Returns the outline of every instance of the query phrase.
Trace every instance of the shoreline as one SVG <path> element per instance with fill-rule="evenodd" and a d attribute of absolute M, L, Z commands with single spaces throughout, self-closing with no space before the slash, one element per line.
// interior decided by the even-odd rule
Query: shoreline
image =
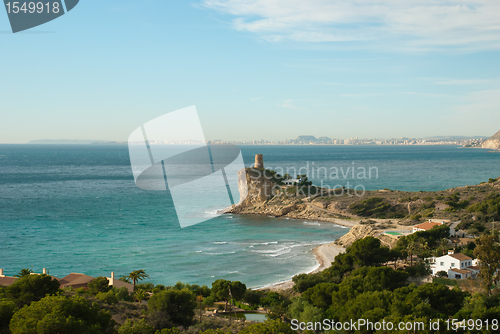
<path fill-rule="evenodd" d="M 336 240 L 329 243 L 322 244 L 315 247 L 311 250 L 315 257 L 318 264 L 316 268 L 311 271 L 304 273 L 309 274 L 318 273 L 330 267 L 336 256 L 341 253 L 345 252 L 345 248 L 339 245 L 335 244 Z M 350 229 L 360 223 L 359 220 L 354 221 L 338 218 L 332 218 L 314 217 L 314 220 L 310 217 L 275 217 L 260 213 L 234 213 L 226 212 L 223 214 L 244 215 L 269 216 L 269 218 L 280 219 L 285 219 L 304 220 L 313 222 L 318 221 L 326 222 Z M 281 291 L 291 289 L 294 285 L 292 278 L 284 281 L 278 282 L 263 286 L 251 288 L 251 289 L 261 291 L 265 290 L 272 291 Z"/>
<path fill-rule="evenodd" d="M 300 220 L 304 220 L 312 222 L 326 222 L 338 225 L 342 227 L 351 228 L 359 224 L 362 219 L 355 219 L 351 220 L 339 218 L 337 218 L 313 217 L 288 216 L 273 216 L 268 214 L 262 213 L 250 213 L 246 212 L 242 213 L 224 212 L 222 209 L 224 215 L 229 215 L 227 214 L 245 216 L 245 215 L 252 216 L 260 216 L 272 218 L 277 219 L 287 219 Z"/>
<path fill-rule="evenodd" d="M 334 240 L 333 242 L 328 243 L 317 246 L 311 250 L 315 256 L 318 263 L 318 267 L 310 272 L 306 273 L 309 274 L 318 273 L 330 267 L 336 256 L 341 253 L 345 252 L 345 248 L 336 244 Z M 276 283 L 266 286 L 256 288 L 253 290 L 281 291 L 291 289 L 294 285 L 293 281 L 290 279 L 285 281 Z"/>

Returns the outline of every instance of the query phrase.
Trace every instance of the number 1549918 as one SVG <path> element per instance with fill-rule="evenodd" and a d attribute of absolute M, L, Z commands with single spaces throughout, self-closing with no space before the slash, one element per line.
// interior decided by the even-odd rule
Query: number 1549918
<path fill-rule="evenodd" d="M 45 13 L 57 13 L 61 10 L 59 2 L 49 2 L 45 3 L 41 2 L 8 2 L 5 4 L 8 13 L 11 14 L 11 13 L 15 14 L 22 13 L 26 14 L 27 13 L 40 13 L 38 14 Z"/>

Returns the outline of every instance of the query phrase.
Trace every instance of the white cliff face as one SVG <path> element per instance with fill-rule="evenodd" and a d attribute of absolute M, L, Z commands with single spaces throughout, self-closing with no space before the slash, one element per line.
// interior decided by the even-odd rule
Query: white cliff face
<path fill-rule="evenodd" d="M 495 135 L 491 137 L 482 144 L 482 148 L 486 148 L 491 149 L 500 150 L 500 131 L 495 134 Z"/>
<path fill-rule="evenodd" d="M 240 204 L 244 207 L 251 207 L 261 205 L 273 196 L 273 187 L 275 184 L 270 179 L 265 177 L 262 170 L 251 169 L 247 169 L 245 174 L 245 171 L 240 171 L 238 174 L 238 183 L 240 191 L 240 196 L 245 200 Z"/>
<path fill-rule="evenodd" d="M 238 204 L 239 206 L 248 196 L 248 189 L 247 178 L 247 174 L 245 169 L 240 169 L 237 174 L 238 178 L 238 187 L 240 195 L 240 200 Z"/>

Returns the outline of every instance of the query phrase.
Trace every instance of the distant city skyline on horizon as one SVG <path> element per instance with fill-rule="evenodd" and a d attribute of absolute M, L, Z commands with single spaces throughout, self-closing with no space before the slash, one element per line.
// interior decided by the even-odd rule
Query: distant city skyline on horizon
<path fill-rule="evenodd" d="M 311 135 L 300 135 L 295 138 L 272 140 L 264 138 L 249 140 L 237 140 L 215 139 L 207 139 L 206 142 L 210 144 L 217 143 L 263 144 L 266 143 L 286 143 L 305 144 L 311 143 L 315 141 L 319 144 L 350 144 L 362 141 L 366 143 L 371 142 L 376 143 L 379 141 L 383 142 L 396 141 L 418 141 L 423 142 L 430 141 L 460 141 L 483 140 L 492 136 L 441 136 L 419 137 L 380 138 L 355 137 L 345 138 L 340 138 L 324 136 L 319 137 Z M 123 140 L 82 139 L 38 139 L 16 144 L 53 144 L 68 143 L 81 144 L 104 143 L 112 143 L 125 144 L 129 141 Z M 314 137 L 314 140 L 304 140 L 300 137 Z M 0 143 L 1 144 L 9 144 L 7 143 Z"/>

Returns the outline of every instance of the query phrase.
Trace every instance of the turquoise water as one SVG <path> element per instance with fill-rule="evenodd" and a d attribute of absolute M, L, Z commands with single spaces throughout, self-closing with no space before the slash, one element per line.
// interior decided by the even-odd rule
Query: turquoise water
<path fill-rule="evenodd" d="M 218 278 L 242 281 L 249 286 L 261 286 L 285 280 L 298 273 L 313 270 L 317 265 L 311 250 L 316 245 L 331 241 L 346 233 L 347 229 L 332 224 L 262 217 L 233 215 L 214 218 L 211 212 L 206 213 L 208 221 L 190 228 L 180 229 L 168 193 L 141 190 L 134 185 L 126 146 L 64 146 L 0 145 L 0 266 L 9 276 L 28 266 L 39 273 L 46 266 L 52 275 L 61 277 L 71 272 L 80 272 L 95 276 L 108 275 L 113 270 L 119 277 L 137 269 L 145 269 L 155 284 L 173 284 L 179 280 L 187 283 L 208 284 Z M 311 177 L 316 184 L 324 183 L 361 185 L 367 189 L 436 190 L 477 183 L 500 176 L 499 161 L 500 155 L 477 149 L 466 149 L 448 146 L 409 147 L 296 146 L 242 146 L 245 164 L 252 165 L 254 154 L 263 152 L 266 166 L 274 169 L 292 167 L 298 169 L 307 165 L 326 168 L 377 167 L 379 177 L 368 179 L 353 178 L 325 179 L 321 177 Z"/>

